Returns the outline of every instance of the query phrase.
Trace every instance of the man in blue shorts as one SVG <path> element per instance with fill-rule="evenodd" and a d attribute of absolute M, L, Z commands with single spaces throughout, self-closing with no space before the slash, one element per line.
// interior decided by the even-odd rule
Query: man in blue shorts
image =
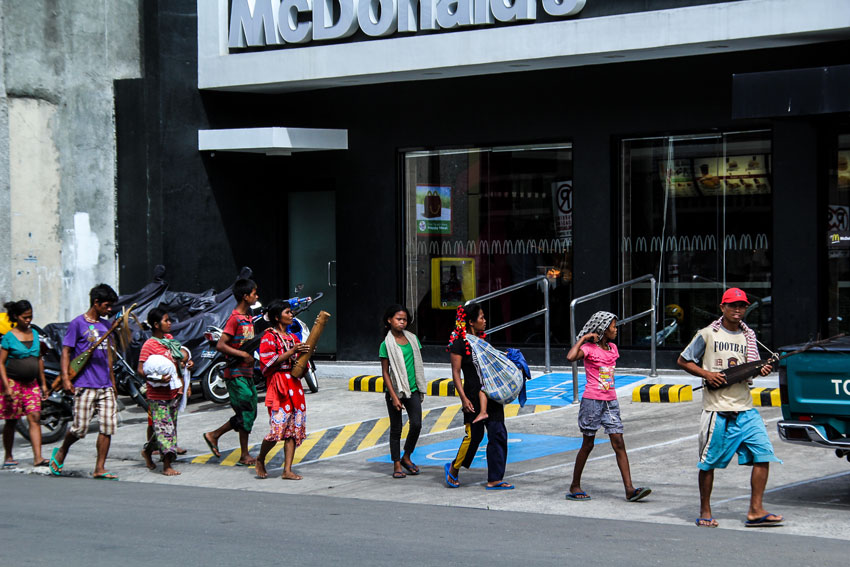
<path fill-rule="evenodd" d="M 750 527 L 778 526 L 785 519 L 780 515 L 769 513 L 763 508 L 763 496 L 768 478 L 770 462 L 781 462 L 775 455 L 762 418 L 753 406 L 748 381 L 727 385 L 723 371 L 733 366 L 759 359 L 755 334 L 742 320 L 749 303 L 745 293 L 737 288 L 730 288 L 723 295 L 720 306 L 722 317 L 699 331 L 678 358 L 678 365 L 687 372 L 703 379 L 704 384 L 719 389 L 704 388 L 699 440 L 700 459 L 699 464 L 700 516 L 696 520 L 697 527 L 717 527 L 718 523 L 712 516 L 710 501 L 714 477 L 714 469 L 726 467 L 737 452 L 739 465 L 752 466 L 750 503 L 745 526 Z M 762 375 L 769 374 L 771 366 L 762 368 Z"/>

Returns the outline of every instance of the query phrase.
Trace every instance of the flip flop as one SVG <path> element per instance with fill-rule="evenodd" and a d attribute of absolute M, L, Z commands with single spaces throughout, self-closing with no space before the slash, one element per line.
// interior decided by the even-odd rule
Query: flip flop
<path fill-rule="evenodd" d="M 49 460 L 44 459 L 39 462 L 33 465 L 35 467 L 45 467 L 49 466 Z"/>
<path fill-rule="evenodd" d="M 744 523 L 746 527 L 771 527 L 781 525 L 784 521 L 784 517 L 779 516 L 775 514 L 769 513 L 760 518 L 753 520 L 748 520 Z M 771 516 L 778 518 L 779 519 L 767 519 Z"/>
<path fill-rule="evenodd" d="M 217 443 L 215 444 L 207 438 L 207 434 L 203 434 L 202 436 L 205 442 L 214 456 L 220 459 L 221 454 L 217 446 Z"/>
<path fill-rule="evenodd" d="M 592 499 L 587 493 L 583 491 L 578 491 L 580 492 L 567 493 L 565 497 L 567 500 L 574 501 L 587 501 Z"/>
<path fill-rule="evenodd" d="M 409 475 L 420 475 L 420 470 L 418 466 L 411 462 L 410 466 L 404 463 L 404 461 L 400 461 L 401 466 L 407 471 Z"/>
<path fill-rule="evenodd" d="M 458 478 L 452 475 L 450 471 L 451 469 L 451 463 L 446 463 L 444 468 L 445 472 L 445 483 L 448 488 L 459 488 L 459 482 Z M 454 484 L 451 482 L 453 480 Z"/>
<path fill-rule="evenodd" d="M 12 460 L 10 461 L 5 461 L 3 464 L 3 468 L 9 468 L 14 467 L 19 465 L 18 461 Z"/>
<path fill-rule="evenodd" d="M 695 525 L 698 527 L 711 528 L 715 528 L 719 525 L 717 521 L 713 518 L 697 518 L 695 521 Z"/>
<path fill-rule="evenodd" d="M 631 496 L 626 499 L 630 502 L 636 502 L 646 497 L 652 492 L 650 488 L 640 487 L 635 489 Z"/>
<path fill-rule="evenodd" d="M 61 476 L 61 472 L 64 464 L 59 464 L 56 460 L 56 456 L 59 451 L 59 447 L 53 448 L 52 454 L 48 463 L 48 468 L 51 475 L 56 476 Z"/>
<path fill-rule="evenodd" d="M 181 455 L 183 455 L 187 453 L 188 452 L 187 449 L 180 447 L 175 447 L 175 450 L 176 454 Z"/>
<path fill-rule="evenodd" d="M 109 480 L 118 481 L 119 477 L 112 473 L 107 471 L 107 472 L 96 474 L 93 475 L 93 478 L 99 480 Z"/>
<path fill-rule="evenodd" d="M 511 490 L 515 488 L 514 486 L 504 481 L 500 481 L 499 483 L 493 486 L 485 486 L 486 490 Z"/>
<path fill-rule="evenodd" d="M 397 479 L 402 479 L 406 477 L 406 474 L 402 472 L 398 471 L 396 471 L 392 473 L 392 478 Z"/>

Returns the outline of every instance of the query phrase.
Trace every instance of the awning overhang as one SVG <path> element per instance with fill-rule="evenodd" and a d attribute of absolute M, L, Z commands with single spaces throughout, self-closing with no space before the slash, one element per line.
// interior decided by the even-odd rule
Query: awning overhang
<path fill-rule="evenodd" d="M 266 155 L 290 155 L 296 152 L 339 150 L 348 150 L 348 131 L 344 129 L 327 129 L 271 127 L 263 128 L 198 130 L 198 151 L 222 151 L 265 154 Z"/>

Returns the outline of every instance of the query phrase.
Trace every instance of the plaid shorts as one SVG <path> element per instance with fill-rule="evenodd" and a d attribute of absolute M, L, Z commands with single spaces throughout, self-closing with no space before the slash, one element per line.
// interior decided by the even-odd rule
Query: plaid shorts
<path fill-rule="evenodd" d="M 84 438 L 86 434 L 95 411 L 98 413 L 100 425 L 98 433 L 108 436 L 113 435 L 117 426 L 115 391 L 111 388 L 79 388 L 75 389 L 74 412 L 74 419 L 70 432 L 80 439 Z"/>
<path fill-rule="evenodd" d="M 7 397 L 0 392 L 0 419 L 9 420 L 17 419 L 41 410 L 41 390 L 36 380 L 29 383 L 20 383 L 14 380 L 8 379 L 12 393 L 11 398 Z"/>

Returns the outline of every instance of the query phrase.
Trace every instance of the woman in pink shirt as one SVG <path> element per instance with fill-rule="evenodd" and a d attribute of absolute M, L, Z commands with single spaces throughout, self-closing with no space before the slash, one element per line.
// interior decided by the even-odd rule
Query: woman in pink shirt
<path fill-rule="evenodd" d="M 579 427 L 583 435 L 582 445 L 576 458 L 573 479 L 565 499 L 576 501 L 591 500 L 590 496 L 581 489 L 581 476 L 588 457 L 594 446 L 596 432 L 601 426 L 609 436 L 625 488 L 626 499 L 631 502 L 639 501 L 652 493 L 649 487 L 633 487 L 628 458 L 623 437 L 623 428 L 615 387 L 615 374 L 616 362 L 619 356 L 617 346 L 611 342 L 617 337 L 616 315 L 601 310 L 592 316 L 576 338 L 576 343 L 567 354 L 567 359 L 571 362 L 584 359 L 585 374 L 587 382 L 582 397 L 578 418 Z"/>

